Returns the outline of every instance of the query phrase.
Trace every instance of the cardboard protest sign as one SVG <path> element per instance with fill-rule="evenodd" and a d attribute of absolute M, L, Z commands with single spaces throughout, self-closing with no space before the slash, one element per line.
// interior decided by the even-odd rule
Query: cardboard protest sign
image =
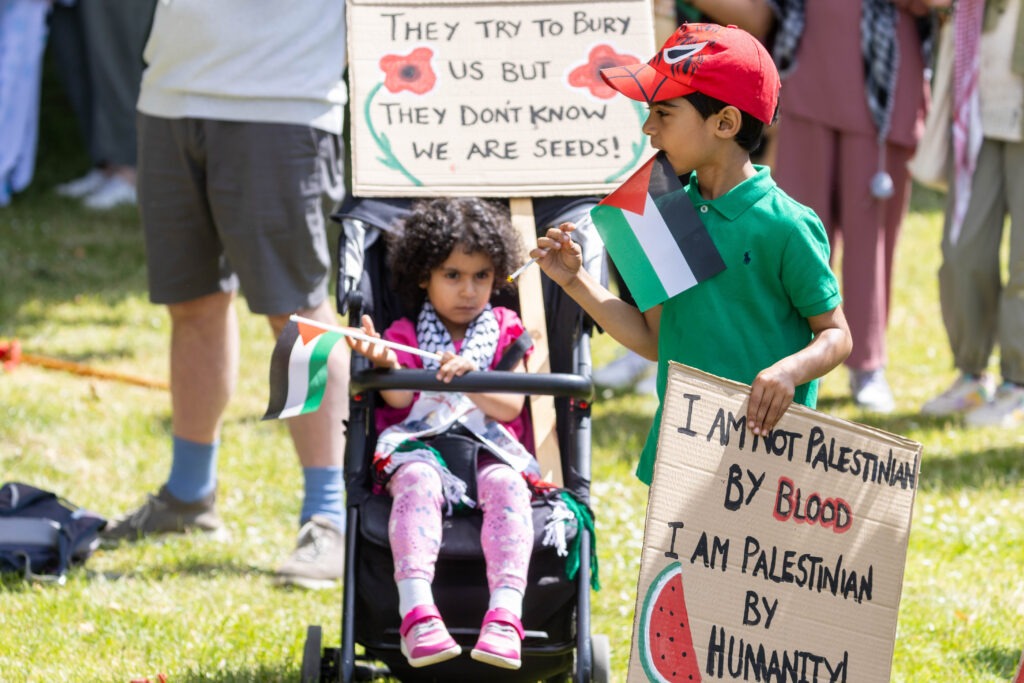
<path fill-rule="evenodd" d="M 521 2 L 502 0 L 348 0 L 348 33 L 354 194 L 361 196 L 469 195 L 511 197 L 604 194 L 628 177 L 652 152 L 641 129 L 647 108 L 616 93 L 598 77 L 600 68 L 644 61 L 653 53 L 653 20 L 650 0 L 590 0 L 586 2 Z"/>
<path fill-rule="evenodd" d="M 672 362 L 669 372 L 657 457 L 648 506 L 628 678 L 629 682 L 742 680 L 774 683 L 814 681 L 889 682 L 913 503 L 918 481 L 921 444 L 885 432 L 842 420 L 794 404 L 774 430 L 763 439 L 745 429 L 749 387 Z"/>

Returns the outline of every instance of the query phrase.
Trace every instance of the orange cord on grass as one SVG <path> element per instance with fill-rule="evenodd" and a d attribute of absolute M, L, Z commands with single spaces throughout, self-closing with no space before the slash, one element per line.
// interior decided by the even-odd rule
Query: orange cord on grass
<path fill-rule="evenodd" d="M 22 363 L 60 370 L 84 376 L 119 381 L 144 387 L 167 390 L 169 386 L 168 382 L 134 375 L 96 368 L 80 363 L 49 357 L 23 353 L 19 341 L 15 339 L 10 341 L 0 341 L 0 360 L 4 371 L 11 371 Z"/>

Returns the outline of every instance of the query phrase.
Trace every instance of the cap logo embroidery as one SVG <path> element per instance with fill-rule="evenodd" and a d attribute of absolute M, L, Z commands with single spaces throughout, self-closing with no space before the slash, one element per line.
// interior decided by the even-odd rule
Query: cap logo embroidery
<path fill-rule="evenodd" d="M 675 64 L 690 57 L 704 49 L 709 43 L 709 41 L 675 46 L 664 49 L 662 54 L 664 62 L 668 64 Z"/>

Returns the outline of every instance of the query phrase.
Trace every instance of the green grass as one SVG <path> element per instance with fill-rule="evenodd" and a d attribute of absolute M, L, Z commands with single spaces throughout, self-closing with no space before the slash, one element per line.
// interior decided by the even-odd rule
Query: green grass
<path fill-rule="evenodd" d="M 273 342 L 264 321 L 240 307 L 243 359 L 239 390 L 227 413 L 220 464 L 220 508 L 234 536 L 230 545 L 189 537 L 99 551 L 61 587 L 27 584 L 10 575 L 0 578 L 0 681 L 119 681 L 166 672 L 172 681 L 297 681 L 306 624 L 323 624 L 326 645 L 338 644 L 340 589 L 316 594 L 273 587 L 271 573 L 292 547 L 301 495 L 301 474 L 283 424 L 258 421 L 265 407 L 267 365 Z M 820 409 L 921 441 L 924 451 L 901 602 L 893 671 L 894 681 L 1008 681 L 1024 643 L 1024 457 L 1024 432 L 994 430 L 966 431 L 960 421 L 922 418 L 917 407 L 952 380 L 950 356 L 939 316 L 936 280 L 941 217 L 938 197 L 918 191 L 900 243 L 890 335 L 890 377 L 897 395 L 897 412 L 880 419 L 859 413 L 845 397 L 846 374 L 839 370 L 825 379 Z M 0 338 L 18 337 L 27 353 L 55 356 L 126 373 L 166 379 L 167 318 L 163 309 L 147 303 L 142 235 L 133 209 L 92 215 L 51 193 L 52 184 L 79 175 L 86 167 L 60 97 L 45 91 L 43 138 L 36 184 L 0 213 Z M 166 392 L 24 365 L 0 377 L 0 481 L 20 480 L 57 491 L 79 504 L 111 517 L 137 504 L 166 478 L 168 464 L 169 399 Z M 631 475 L 655 402 L 647 396 L 598 397 L 593 407 L 594 496 L 603 589 L 593 596 L 593 632 L 610 636 L 615 681 L 625 679 L 647 490 Z M 617 350 L 606 336 L 595 340 L 596 361 L 609 360 Z"/>

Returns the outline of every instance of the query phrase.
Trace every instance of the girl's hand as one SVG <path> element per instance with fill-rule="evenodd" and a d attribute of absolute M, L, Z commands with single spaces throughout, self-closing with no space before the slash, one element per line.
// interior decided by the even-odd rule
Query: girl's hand
<path fill-rule="evenodd" d="M 375 344 L 371 342 L 346 336 L 346 341 L 353 350 L 369 359 L 376 368 L 398 369 L 401 367 L 398 361 L 397 354 L 391 349 L 381 344 Z M 365 335 L 376 338 L 380 338 L 380 334 L 376 332 L 371 318 L 367 315 L 362 315 L 360 331 Z"/>
<path fill-rule="evenodd" d="M 464 375 L 468 372 L 480 369 L 473 362 L 466 358 L 446 350 L 442 356 L 436 378 L 445 383 L 450 383 L 452 378 Z"/>
<path fill-rule="evenodd" d="M 548 276 L 560 286 L 565 287 L 573 281 L 582 266 L 582 251 L 580 246 L 571 239 L 570 233 L 576 229 L 575 224 L 566 222 L 555 228 L 548 229 L 545 235 L 539 238 L 537 247 L 530 252 L 531 257 L 537 258 L 537 263 Z"/>

